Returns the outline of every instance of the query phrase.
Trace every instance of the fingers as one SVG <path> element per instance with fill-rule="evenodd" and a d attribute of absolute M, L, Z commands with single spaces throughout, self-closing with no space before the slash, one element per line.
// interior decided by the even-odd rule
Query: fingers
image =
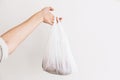
<path fill-rule="evenodd" d="M 54 8 L 50 7 L 46 7 L 41 10 L 50 11 L 54 11 Z"/>
<path fill-rule="evenodd" d="M 56 17 L 57 24 L 59 21 L 62 21 L 62 17 L 58 17 L 60 18 Z"/>
<path fill-rule="evenodd" d="M 54 24 L 54 20 L 55 18 L 57 23 L 59 23 L 57 22 L 62 21 L 62 17 L 58 17 L 54 18 L 54 15 L 50 12 L 48 11 L 53 11 L 55 10 L 51 7 L 46 7 L 42 9 L 42 10 L 45 15 L 46 13 L 44 22 L 49 24 L 52 25 Z"/>
<path fill-rule="evenodd" d="M 52 22 L 50 23 L 54 24 L 54 17 L 53 15 Z"/>
<path fill-rule="evenodd" d="M 50 25 L 53 25 L 54 23 L 54 19 L 56 19 L 57 24 L 60 20 L 60 23 L 62 21 L 62 17 L 58 18 L 57 16 L 56 18 L 54 18 L 50 21 L 49 22 Z"/>
<path fill-rule="evenodd" d="M 62 21 L 62 17 L 60 17 L 59 20 Z"/>
<path fill-rule="evenodd" d="M 54 8 L 50 7 L 49 8 L 50 11 L 54 11 Z"/>
<path fill-rule="evenodd" d="M 58 17 L 56 17 L 56 21 L 58 24 Z"/>

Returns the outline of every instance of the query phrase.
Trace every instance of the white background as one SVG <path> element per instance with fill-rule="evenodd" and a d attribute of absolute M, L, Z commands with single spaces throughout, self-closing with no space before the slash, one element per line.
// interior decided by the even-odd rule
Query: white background
<path fill-rule="evenodd" d="M 42 24 L 23 42 L 7 60 L 0 64 L 0 80 L 120 80 L 120 0 L 0 0 L 0 32 L 1 34 L 15 26 L 19 24 L 28 18 L 33 14 L 41 9 L 46 6 L 53 6 L 55 9 L 57 14 L 63 17 L 65 19 L 63 20 L 64 28 L 70 41 L 71 46 L 76 62 L 78 66 L 78 72 L 69 76 L 57 76 L 49 74 L 43 71 L 41 67 L 41 61 L 44 54 L 44 49 L 46 41 L 48 37 L 49 25 L 43 24 Z"/>

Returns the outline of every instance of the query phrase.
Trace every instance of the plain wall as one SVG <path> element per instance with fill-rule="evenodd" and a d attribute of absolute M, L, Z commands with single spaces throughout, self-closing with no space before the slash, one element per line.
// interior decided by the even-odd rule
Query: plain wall
<path fill-rule="evenodd" d="M 41 24 L 25 41 L 21 44 L 7 60 L 3 61 L 4 62 L 0 64 L 0 80 L 120 80 L 120 26 L 120 0 L 0 0 L 0 32 L 1 34 L 29 18 L 30 16 L 46 6 L 51 6 L 55 8 L 55 13 L 58 15 L 63 17 L 63 20 L 64 28 L 67 34 L 70 41 L 72 51 L 79 69 L 77 73 L 67 76 L 58 76 L 50 74 L 47 73 L 42 70 L 41 65 L 42 58 L 44 54 L 44 49 L 46 41 L 47 41 L 49 28 L 50 26 L 45 24 Z"/>

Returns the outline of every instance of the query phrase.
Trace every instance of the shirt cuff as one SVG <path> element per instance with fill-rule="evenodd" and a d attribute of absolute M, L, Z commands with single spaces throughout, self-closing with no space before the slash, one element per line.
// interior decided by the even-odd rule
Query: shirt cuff
<path fill-rule="evenodd" d="M 8 56 L 8 47 L 5 41 L 0 37 L 0 56 L 1 54 L 0 58 L 0 62 L 1 62 L 7 58 Z"/>

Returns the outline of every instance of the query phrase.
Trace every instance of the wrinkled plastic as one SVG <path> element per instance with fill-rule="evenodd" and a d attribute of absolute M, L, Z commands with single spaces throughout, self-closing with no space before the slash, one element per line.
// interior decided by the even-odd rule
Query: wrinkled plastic
<path fill-rule="evenodd" d="M 63 29 L 60 21 L 59 20 L 57 24 L 56 21 L 53 26 L 52 25 L 51 30 L 49 36 L 48 42 L 46 48 L 45 54 L 42 61 L 42 66 L 43 70 L 48 72 L 49 73 L 60 75 L 66 75 L 70 74 L 75 70 L 76 66 L 75 62 L 73 58 L 69 43 L 69 42 L 65 33 Z"/>

